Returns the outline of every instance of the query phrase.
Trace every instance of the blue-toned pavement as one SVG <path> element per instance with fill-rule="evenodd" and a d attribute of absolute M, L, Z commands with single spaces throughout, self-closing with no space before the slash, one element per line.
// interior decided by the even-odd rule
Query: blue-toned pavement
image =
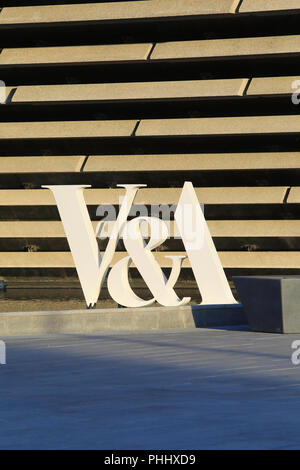
<path fill-rule="evenodd" d="M 300 366 L 291 362 L 292 344 L 300 335 L 281 335 L 256 333 L 237 327 L 228 329 L 203 329 L 123 332 L 86 335 L 59 335 L 1 338 L 6 342 L 7 364 L 0 367 L 0 449 L 295 449 L 300 448 Z"/>

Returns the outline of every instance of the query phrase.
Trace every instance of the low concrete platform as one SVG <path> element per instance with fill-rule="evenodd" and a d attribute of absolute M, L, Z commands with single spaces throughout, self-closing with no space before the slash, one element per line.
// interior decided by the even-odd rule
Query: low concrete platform
<path fill-rule="evenodd" d="M 0 449 L 127 449 L 130 456 L 132 449 L 299 449 L 300 379 L 300 366 L 291 363 L 291 344 L 300 335 L 286 335 L 255 333 L 240 327 L 232 327 L 225 329 L 196 329 L 153 331 L 109 332 L 87 335 L 55 335 L 0 338 L 6 341 L 7 365 L 0 365 Z M 105 458 L 100 456 L 100 464 Z"/>
<path fill-rule="evenodd" d="M 230 305 L 197 305 L 174 308 L 164 307 L 150 307 L 138 309 L 121 308 L 111 309 L 77 310 L 64 311 L 20 312 L 0 313 L 0 336 L 36 335 L 45 334 L 82 334 L 104 331 L 168 329 L 173 328 L 194 328 L 212 326 L 237 325 L 248 324 L 240 303 Z"/>

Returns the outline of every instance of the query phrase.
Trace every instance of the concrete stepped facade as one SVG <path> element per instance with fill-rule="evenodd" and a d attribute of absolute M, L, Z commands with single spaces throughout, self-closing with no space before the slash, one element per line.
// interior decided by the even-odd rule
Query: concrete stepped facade
<path fill-rule="evenodd" d="M 192 181 L 200 202 L 205 205 L 205 215 L 228 279 L 234 274 L 300 274 L 300 99 L 300 37 L 299 32 L 300 0 L 148 0 L 88 2 L 68 1 L 11 0 L 0 2 L 0 79 L 6 83 L 6 103 L 0 106 L 0 277 L 10 285 L 57 283 L 78 282 L 72 258 L 52 194 L 41 185 L 58 184 L 90 184 L 91 188 L 85 190 L 85 197 L 94 227 L 100 219 L 96 214 L 98 204 L 113 204 L 117 207 L 121 191 L 116 185 L 123 183 L 145 183 L 148 187 L 139 191 L 135 204 L 176 204 L 184 181 Z M 167 273 L 171 262 L 165 255 L 182 253 L 182 241 L 170 238 L 155 255 Z M 178 290 L 195 292 L 195 285 L 188 260 L 184 261 Z M 143 291 L 138 274 L 133 267 L 132 283 Z M 114 259 L 124 257 L 124 248 L 121 241 Z M 99 247 L 104 250 L 107 241 L 100 240 Z"/>

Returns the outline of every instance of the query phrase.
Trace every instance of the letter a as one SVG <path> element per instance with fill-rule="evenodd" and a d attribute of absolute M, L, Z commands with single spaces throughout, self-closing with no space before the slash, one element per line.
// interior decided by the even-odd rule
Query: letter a
<path fill-rule="evenodd" d="M 236 303 L 232 293 L 210 233 L 195 191 L 191 182 L 185 182 L 174 216 L 190 262 L 198 287 L 202 297 L 202 304 L 229 304 Z M 190 234 L 194 232 L 194 236 L 191 240 Z M 196 230 L 192 230 L 194 225 L 196 225 Z"/>

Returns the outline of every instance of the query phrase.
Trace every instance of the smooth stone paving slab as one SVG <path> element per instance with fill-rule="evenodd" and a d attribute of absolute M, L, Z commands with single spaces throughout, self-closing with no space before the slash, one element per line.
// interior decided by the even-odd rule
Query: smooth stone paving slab
<path fill-rule="evenodd" d="M 299 449 L 300 367 L 291 363 L 292 341 L 300 339 L 299 335 L 286 336 L 275 334 L 254 333 L 237 327 L 233 329 L 205 329 L 137 332 L 100 333 L 91 335 L 57 335 L 5 338 L 7 365 L 0 365 L 0 449 Z"/>

